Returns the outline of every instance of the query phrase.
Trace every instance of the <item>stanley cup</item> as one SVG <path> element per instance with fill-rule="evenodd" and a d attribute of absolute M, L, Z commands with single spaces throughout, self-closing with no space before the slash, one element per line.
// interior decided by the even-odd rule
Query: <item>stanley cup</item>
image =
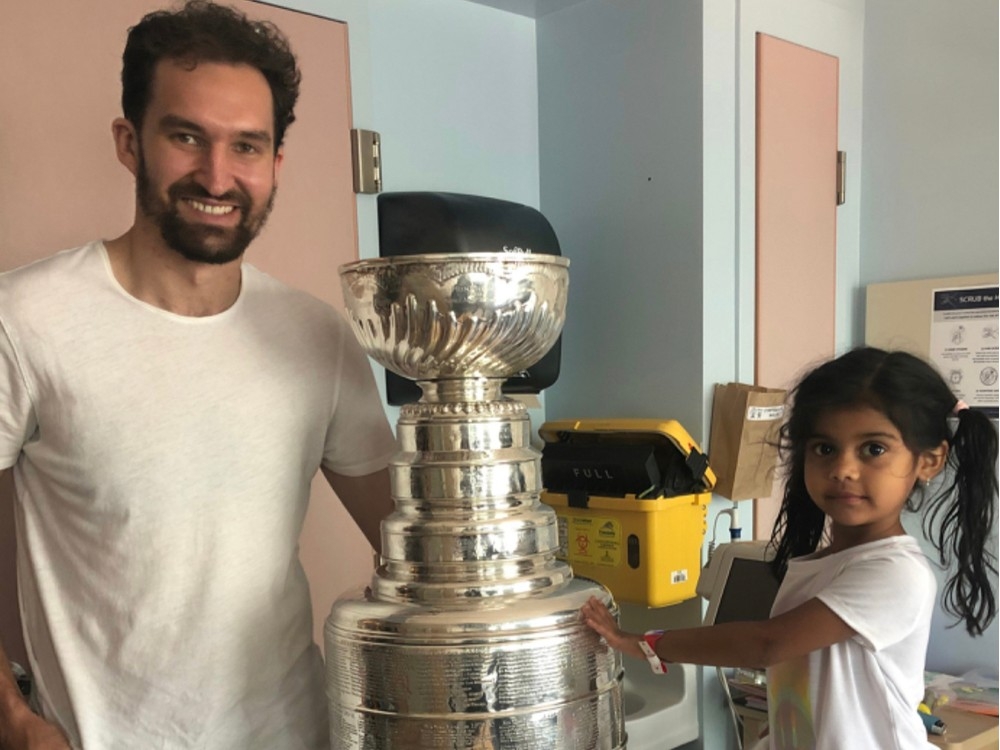
<path fill-rule="evenodd" d="M 578 610 L 591 594 L 612 605 L 609 593 L 600 584 L 574 577 L 570 567 L 556 558 L 559 543 L 556 514 L 541 502 L 541 454 L 530 445 L 530 422 L 524 405 L 501 394 L 503 381 L 537 362 L 556 342 L 565 319 L 569 260 L 553 255 L 473 253 L 390 257 L 351 263 L 340 269 L 345 302 L 355 334 L 369 355 L 388 369 L 418 382 L 424 394 L 419 402 L 402 407 L 396 429 L 401 449 L 389 466 L 395 510 L 381 525 L 383 556 L 368 590 L 336 601 L 325 624 L 325 638 L 332 747 L 337 750 L 615 750 L 625 748 L 621 658 L 582 623 Z"/>

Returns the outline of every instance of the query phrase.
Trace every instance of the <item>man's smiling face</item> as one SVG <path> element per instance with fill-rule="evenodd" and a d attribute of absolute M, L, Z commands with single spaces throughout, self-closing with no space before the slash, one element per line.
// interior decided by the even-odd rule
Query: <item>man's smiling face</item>
<path fill-rule="evenodd" d="M 164 60 L 157 64 L 151 96 L 140 132 L 136 184 L 137 199 L 143 218 L 156 225 L 167 245 L 191 262 L 222 264 L 237 260 L 263 227 L 273 204 L 282 153 L 275 153 L 272 99 L 267 81 L 259 71 L 249 65 L 203 62 L 191 67 L 175 60 Z"/>

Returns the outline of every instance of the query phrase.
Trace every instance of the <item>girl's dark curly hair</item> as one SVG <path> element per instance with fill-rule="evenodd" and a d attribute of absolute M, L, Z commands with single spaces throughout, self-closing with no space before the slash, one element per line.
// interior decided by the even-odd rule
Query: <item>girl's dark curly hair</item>
<path fill-rule="evenodd" d="M 287 129 L 295 119 L 294 107 L 298 97 L 301 75 L 287 39 L 272 23 L 251 20 L 235 9 L 203 0 L 189 0 L 182 9 L 175 11 L 158 11 L 147 14 L 129 32 L 123 56 L 122 81 L 122 107 L 124 116 L 139 130 L 149 102 L 156 64 L 163 59 L 177 60 L 193 68 L 200 62 L 215 62 L 249 65 L 258 69 L 268 82 L 272 94 L 276 151 L 281 146 Z"/>
<path fill-rule="evenodd" d="M 963 623 L 971 635 L 980 635 L 996 615 L 996 596 L 991 587 L 991 576 L 997 576 L 996 557 L 988 543 L 994 526 L 997 491 L 998 436 L 989 418 L 979 411 L 967 408 L 955 413 L 957 398 L 935 369 L 924 360 L 904 352 L 863 347 L 821 365 L 804 377 L 790 394 L 791 412 L 781 430 L 780 445 L 786 476 L 785 491 L 771 541 L 776 553 L 774 564 L 777 573 L 782 576 L 790 558 L 814 552 L 823 538 L 826 516 L 807 495 L 804 473 L 806 445 L 824 411 L 868 406 L 884 414 L 898 430 L 913 455 L 948 443 L 948 468 L 940 491 L 928 498 L 920 490 L 909 497 L 907 509 L 925 512 L 922 531 L 935 547 L 942 565 L 956 564 L 956 570 L 947 581 L 943 594 L 944 609 Z M 953 432 L 950 421 L 958 420 Z"/>

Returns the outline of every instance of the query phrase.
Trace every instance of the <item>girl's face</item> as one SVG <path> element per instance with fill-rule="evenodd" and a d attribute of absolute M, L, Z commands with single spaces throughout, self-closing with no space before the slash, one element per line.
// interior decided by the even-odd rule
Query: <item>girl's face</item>
<path fill-rule="evenodd" d="M 943 467 L 947 452 L 946 442 L 933 450 L 916 455 L 906 446 L 897 428 L 880 412 L 868 406 L 828 411 L 821 414 L 807 443 L 805 455 L 805 483 L 811 499 L 831 520 L 832 546 L 840 548 L 904 533 L 900 520 L 900 514 L 915 485 L 936 475 Z"/>

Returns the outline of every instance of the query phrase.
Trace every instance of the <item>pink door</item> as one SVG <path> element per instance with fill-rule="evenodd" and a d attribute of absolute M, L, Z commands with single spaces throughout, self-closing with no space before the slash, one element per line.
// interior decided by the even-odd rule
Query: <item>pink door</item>
<path fill-rule="evenodd" d="M 121 54 L 127 29 L 148 12 L 165 6 L 155 0 L 122 0 L 96 5 L 75 0 L 49 0 L 37 3 L 19 2 L 5 6 L 0 34 L 0 150 L 0 272 L 93 239 L 116 237 L 130 226 L 134 206 L 132 177 L 115 159 L 110 129 L 111 120 L 119 114 Z M 287 132 L 284 163 L 275 209 L 267 227 L 248 252 L 249 262 L 339 308 L 342 304 L 336 267 L 358 257 L 355 199 L 352 187 L 349 133 L 351 126 L 347 26 L 342 23 L 253 2 L 235 3 L 251 16 L 274 21 L 290 38 L 304 74 L 296 121 Z M 312 586 L 318 643 L 322 644 L 321 627 L 334 598 L 346 589 L 367 582 L 372 565 L 371 549 L 324 481 L 314 482 L 313 497 L 302 538 L 302 558 Z M 0 637 L 11 659 L 26 664 L 17 611 L 14 566 L 12 501 L 9 488 L 0 488 Z"/>
<path fill-rule="evenodd" d="M 764 34 L 757 34 L 756 259 L 755 383 L 767 387 L 788 388 L 812 362 L 833 355 L 835 343 L 836 200 L 838 91 L 839 63 L 838 58 Z M 780 503 L 780 494 L 756 501 L 754 526 L 756 537 L 769 537 Z"/>

